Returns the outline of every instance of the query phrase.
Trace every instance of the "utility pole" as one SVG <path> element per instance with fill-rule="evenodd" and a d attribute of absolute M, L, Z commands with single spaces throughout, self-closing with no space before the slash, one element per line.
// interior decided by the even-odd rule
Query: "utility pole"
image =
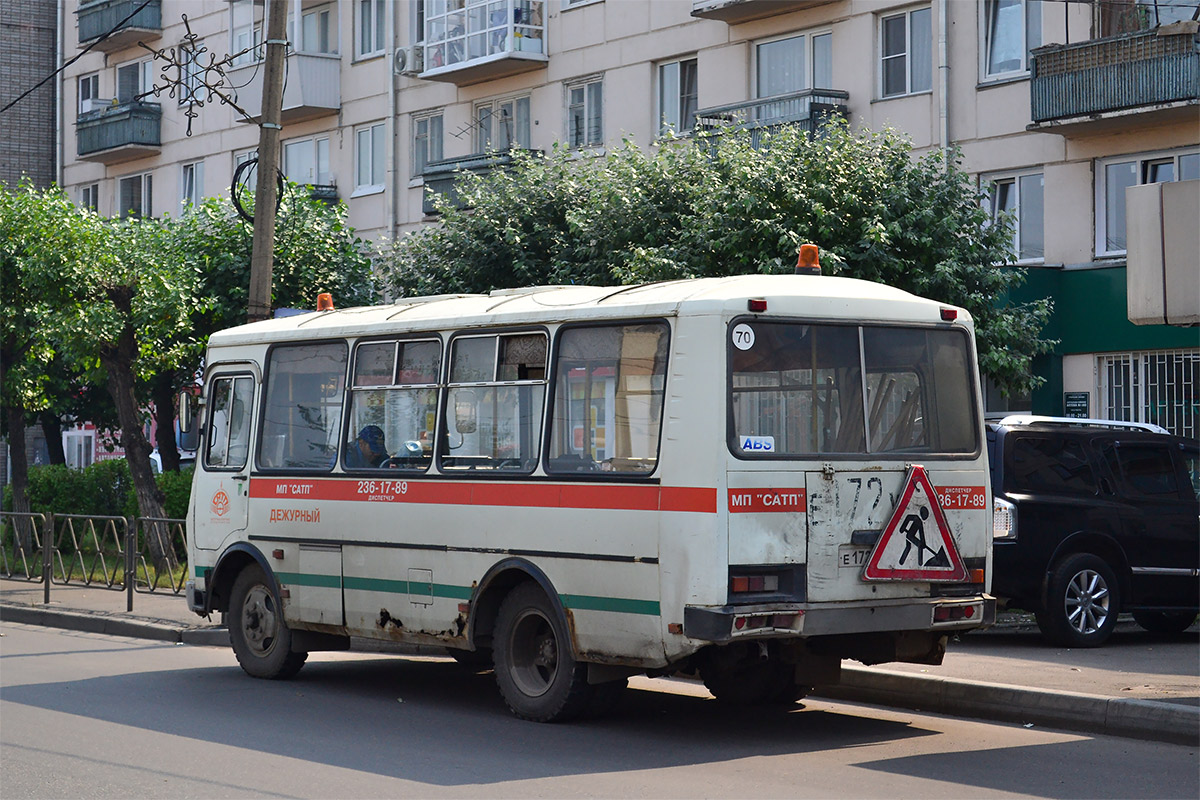
<path fill-rule="evenodd" d="M 254 209 L 254 221 L 247 319 L 251 322 L 270 318 L 273 259 L 278 191 L 276 178 L 278 167 L 281 112 L 286 50 L 286 14 L 287 0 L 268 0 L 267 31 L 257 173 L 258 177 Z"/>

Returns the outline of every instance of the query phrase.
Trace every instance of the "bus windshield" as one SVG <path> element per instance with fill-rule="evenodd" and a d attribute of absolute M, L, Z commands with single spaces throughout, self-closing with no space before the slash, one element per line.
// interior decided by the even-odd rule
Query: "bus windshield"
<path fill-rule="evenodd" d="M 736 346 L 731 352 L 731 416 L 730 447 L 738 457 L 770 457 L 824 454 L 903 454 L 922 452 L 971 455 L 978 451 L 978 439 L 972 371 L 967 337 L 961 331 L 891 326 L 861 326 L 742 320 L 734 323 L 751 327 L 750 346 Z"/>

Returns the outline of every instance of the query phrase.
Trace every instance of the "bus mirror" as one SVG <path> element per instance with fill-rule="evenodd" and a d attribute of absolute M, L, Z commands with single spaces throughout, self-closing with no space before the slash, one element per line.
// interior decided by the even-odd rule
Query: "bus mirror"
<path fill-rule="evenodd" d="M 474 392 L 460 392 L 456 398 L 455 403 L 455 431 L 460 434 L 471 434 L 477 431 L 477 412 Z"/>
<path fill-rule="evenodd" d="M 193 428 L 195 420 L 195 401 L 193 396 L 186 390 L 179 393 L 178 404 L 178 418 L 179 430 L 181 434 L 185 434 L 190 433 Z"/>

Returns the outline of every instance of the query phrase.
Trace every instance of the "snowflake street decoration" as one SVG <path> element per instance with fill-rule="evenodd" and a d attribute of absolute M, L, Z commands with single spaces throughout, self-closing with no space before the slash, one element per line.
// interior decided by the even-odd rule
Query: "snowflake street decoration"
<path fill-rule="evenodd" d="M 236 110 L 247 122 L 255 122 L 252 116 L 237 103 L 237 90 L 246 87 L 231 85 L 225 70 L 236 65 L 238 60 L 253 53 L 255 46 L 217 58 L 191 29 L 189 19 L 185 13 L 182 18 L 186 31 L 182 41 L 177 47 L 154 49 L 142 42 L 137 43 L 153 55 L 154 61 L 162 62 L 159 72 L 162 80 L 138 97 L 143 98 L 153 94 L 156 99 L 164 94 L 173 99 L 178 98 L 183 105 L 187 123 L 186 135 L 191 137 L 193 120 L 198 117 L 198 111 L 214 99 Z"/>

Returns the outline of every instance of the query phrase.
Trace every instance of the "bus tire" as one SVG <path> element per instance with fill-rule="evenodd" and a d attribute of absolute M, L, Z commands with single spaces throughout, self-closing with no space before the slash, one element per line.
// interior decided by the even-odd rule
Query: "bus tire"
<path fill-rule="evenodd" d="M 522 583 L 510 591 L 499 607 L 493 641 L 494 671 L 500 692 L 511 711 L 520 718 L 540 722 L 568 721 L 587 711 L 593 688 L 587 682 L 587 665 L 575 660 L 568 633 L 551 601 L 540 587 L 532 583 Z"/>
<path fill-rule="evenodd" d="M 272 583 L 258 564 L 249 564 L 237 575 L 231 591 L 228 619 L 231 644 L 240 665 L 245 672 L 253 677 L 267 679 L 286 679 L 296 676 L 308 657 L 308 652 L 291 652 L 291 632 L 284 623 L 282 609 Z"/>

